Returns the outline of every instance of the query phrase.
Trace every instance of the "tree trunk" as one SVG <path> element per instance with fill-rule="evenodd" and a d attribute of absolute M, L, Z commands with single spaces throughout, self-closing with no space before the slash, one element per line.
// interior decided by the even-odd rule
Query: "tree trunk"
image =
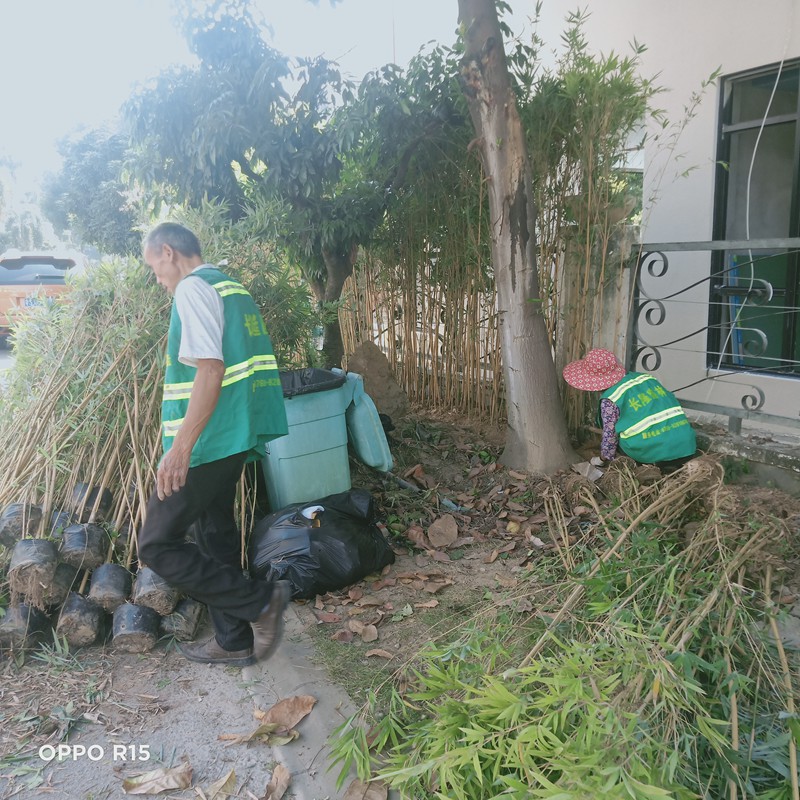
<path fill-rule="evenodd" d="M 531 472 L 552 473 L 578 460 L 570 444 L 559 396 L 558 381 L 540 305 L 535 250 L 535 216 L 531 173 L 524 134 L 512 89 L 494 0 L 458 0 L 459 20 L 464 29 L 465 54 L 461 63 L 461 82 L 469 107 L 488 182 L 489 205 L 492 224 L 492 259 L 497 295 L 508 424 L 505 447 L 501 460 L 506 466 Z"/>
<path fill-rule="evenodd" d="M 317 300 L 321 305 L 336 303 L 340 300 L 344 284 L 347 279 L 352 273 L 357 253 L 357 246 L 353 245 L 347 252 L 342 252 L 324 249 L 323 254 L 326 270 L 326 274 L 323 280 L 311 281 L 311 286 Z M 323 366 L 328 367 L 341 367 L 344 355 L 343 340 L 338 315 L 331 312 L 332 318 L 323 323 L 324 335 L 322 352 Z M 325 308 L 324 313 L 329 313 Z"/>

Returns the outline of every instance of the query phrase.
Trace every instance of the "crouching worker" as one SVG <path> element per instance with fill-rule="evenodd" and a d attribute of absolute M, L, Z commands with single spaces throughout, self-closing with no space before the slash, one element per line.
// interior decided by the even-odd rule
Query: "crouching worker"
<path fill-rule="evenodd" d="M 215 634 L 207 641 L 180 645 L 181 651 L 189 660 L 243 666 L 270 657 L 279 643 L 290 586 L 285 580 L 270 583 L 247 579 L 242 570 L 239 533 L 234 511 L 237 485 L 245 463 L 265 456 L 265 443 L 288 432 L 279 372 L 259 309 L 243 286 L 202 259 L 199 242 L 193 233 L 179 224 L 163 223 L 151 231 L 144 241 L 144 257 L 158 281 L 174 297 L 168 336 L 162 412 L 162 438 L 164 453 L 157 471 L 156 486 L 147 504 L 146 519 L 138 537 L 139 559 L 177 589 L 208 606 Z M 186 540 L 191 525 L 195 541 Z"/>
<path fill-rule="evenodd" d="M 696 452 L 696 436 L 677 399 L 654 377 L 646 373 L 627 372 L 611 351 L 597 348 L 591 350 L 584 358 L 570 363 L 563 370 L 563 377 L 569 385 L 580 390 L 601 392 L 598 414 L 598 423 L 602 429 L 601 449 L 600 453 L 602 460 L 611 460 L 620 452 L 640 463 L 655 464 L 661 468 L 673 469 L 692 458 Z"/>

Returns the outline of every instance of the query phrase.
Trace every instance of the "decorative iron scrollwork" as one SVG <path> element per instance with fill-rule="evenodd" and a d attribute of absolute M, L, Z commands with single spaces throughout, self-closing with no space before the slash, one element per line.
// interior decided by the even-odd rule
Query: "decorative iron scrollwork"
<path fill-rule="evenodd" d="M 752 394 L 744 394 L 741 399 L 741 404 L 744 409 L 753 411 L 762 408 L 765 401 L 765 395 L 763 391 L 760 387 L 753 385 L 748 385 L 748 387 L 752 392 Z"/>
<path fill-rule="evenodd" d="M 762 305 L 771 301 L 773 297 L 773 287 L 771 283 L 764 279 L 754 279 L 745 286 L 729 284 L 723 284 L 716 287 L 715 292 L 723 297 L 733 297 L 738 299 L 751 305 Z"/>
<path fill-rule="evenodd" d="M 661 355 L 659 350 L 649 345 L 637 349 L 633 354 L 632 362 L 634 370 L 639 363 L 644 371 L 650 373 L 658 370 L 661 364 Z"/>
<path fill-rule="evenodd" d="M 751 335 L 742 339 L 741 344 L 742 349 L 750 356 L 755 357 L 762 356 L 767 352 L 768 344 L 768 338 L 764 331 L 756 328 L 735 326 L 735 330 L 739 333 L 747 333 Z"/>

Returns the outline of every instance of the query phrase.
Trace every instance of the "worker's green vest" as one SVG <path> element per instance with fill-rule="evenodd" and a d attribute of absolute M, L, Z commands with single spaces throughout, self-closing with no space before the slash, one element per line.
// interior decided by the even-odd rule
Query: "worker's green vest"
<path fill-rule="evenodd" d="M 601 397 L 609 399 L 620 408 L 620 416 L 615 426 L 621 448 L 626 455 L 641 463 L 653 463 L 672 460 L 693 455 L 696 450 L 696 439 L 695 434 L 678 401 L 672 393 L 665 389 L 659 381 L 649 374 L 629 372 L 621 381 L 602 393 Z"/>
<path fill-rule="evenodd" d="M 213 267 L 205 267 L 183 279 L 202 279 L 214 287 L 222 299 L 224 311 L 223 358 L 225 369 L 220 396 L 214 411 L 192 450 L 190 466 L 194 467 L 246 451 L 248 462 L 264 457 L 266 442 L 288 433 L 281 382 L 271 343 L 258 307 L 243 286 Z M 186 414 L 196 369 L 180 362 L 181 320 L 173 303 L 168 337 L 166 365 L 162 411 L 162 441 L 165 454 L 169 450 Z"/>

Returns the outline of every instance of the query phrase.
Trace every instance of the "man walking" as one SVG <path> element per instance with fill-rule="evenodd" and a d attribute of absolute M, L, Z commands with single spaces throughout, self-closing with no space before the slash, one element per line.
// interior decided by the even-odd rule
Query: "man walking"
<path fill-rule="evenodd" d="M 181 652 L 190 660 L 244 666 L 270 657 L 281 639 L 283 614 L 291 592 L 287 581 L 268 583 L 247 579 L 241 568 L 240 539 L 234 513 L 236 488 L 245 463 L 263 458 L 265 443 L 288 432 L 280 378 L 269 338 L 258 307 L 243 286 L 203 260 L 198 239 L 189 229 L 174 223 L 163 223 L 154 228 L 144 240 L 144 257 L 159 282 L 174 297 L 169 328 L 162 412 L 162 439 L 164 454 L 158 467 L 156 487 L 148 502 L 146 519 L 138 538 L 139 558 L 171 585 L 208 606 L 215 634 L 207 641 L 180 645 Z M 196 542 L 185 539 L 190 526 Z"/>

